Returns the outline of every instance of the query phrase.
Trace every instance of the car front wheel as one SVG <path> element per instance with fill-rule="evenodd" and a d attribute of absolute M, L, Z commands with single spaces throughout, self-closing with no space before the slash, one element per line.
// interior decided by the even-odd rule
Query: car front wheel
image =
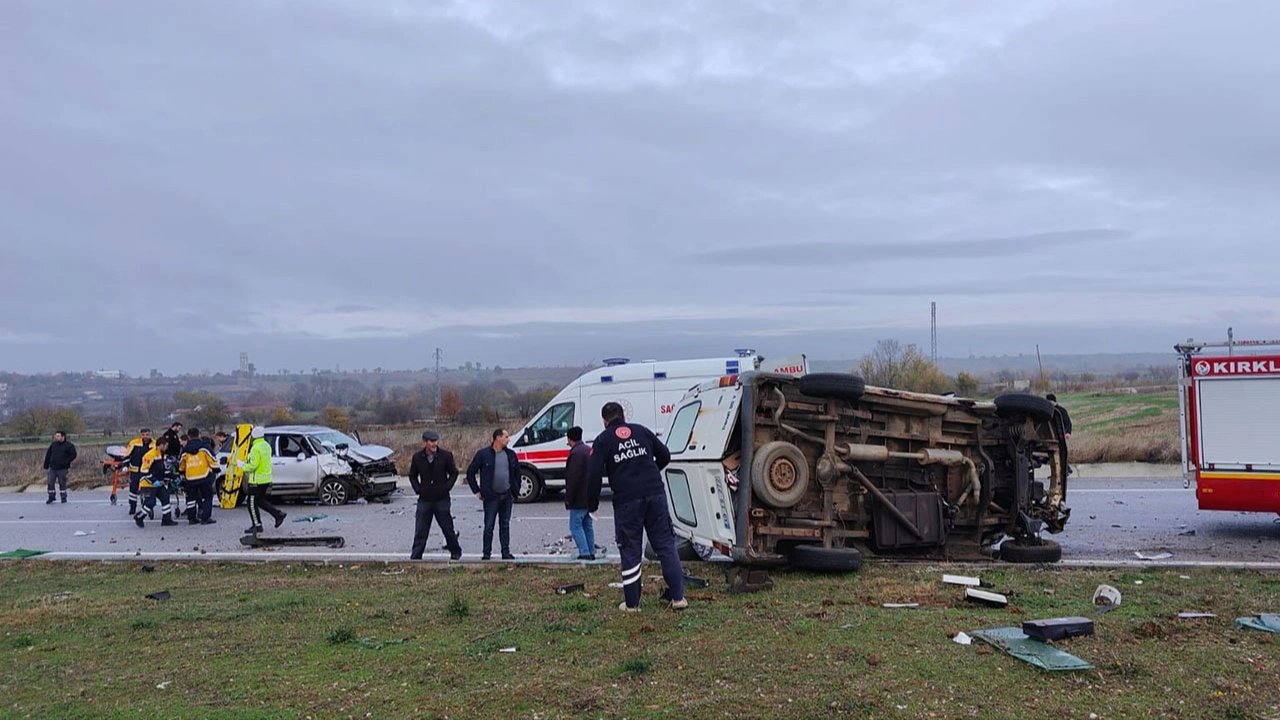
<path fill-rule="evenodd" d="M 540 499 L 543 493 L 543 484 L 537 473 L 530 469 L 521 467 L 520 471 L 519 484 L 515 498 L 515 502 L 523 504 L 535 502 Z"/>
<path fill-rule="evenodd" d="M 344 505 L 352 499 L 353 492 L 350 483 L 343 479 L 330 477 L 322 480 L 319 490 L 319 497 L 322 504 L 332 506 Z"/>

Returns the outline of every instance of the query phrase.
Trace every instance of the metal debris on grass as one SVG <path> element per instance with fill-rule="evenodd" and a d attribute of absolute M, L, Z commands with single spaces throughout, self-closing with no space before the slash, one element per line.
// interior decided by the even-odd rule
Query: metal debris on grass
<path fill-rule="evenodd" d="M 1094 669 L 1091 664 L 1077 657 L 1046 643 L 1030 638 L 1017 627 L 1003 627 L 971 632 L 972 637 L 982 641 L 1018 659 L 1048 671 L 1069 671 Z"/>
<path fill-rule="evenodd" d="M 1173 554 L 1165 551 L 1155 552 L 1135 551 L 1135 555 L 1138 559 L 1151 561 L 1155 561 L 1169 559 L 1173 557 Z"/>
<path fill-rule="evenodd" d="M 1280 615 L 1274 614 L 1260 614 L 1252 616 L 1236 618 L 1236 625 L 1243 629 L 1253 629 L 1276 634 L 1280 634 Z"/>

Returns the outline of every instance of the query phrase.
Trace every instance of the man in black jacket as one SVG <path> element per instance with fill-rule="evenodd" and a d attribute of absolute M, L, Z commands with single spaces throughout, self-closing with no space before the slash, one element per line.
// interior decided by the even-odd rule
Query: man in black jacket
<path fill-rule="evenodd" d="M 491 445 L 478 451 L 469 466 L 466 479 L 473 493 L 482 501 L 484 510 L 483 559 L 490 560 L 495 519 L 498 523 L 502 558 L 508 560 L 515 559 L 510 550 L 510 520 L 514 498 L 520 483 L 519 463 L 515 452 L 507 448 L 509 436 L 506 430 L 498 429 L 493 432 Z"/>
<path fill-rule="evenodd" d="M 462 553 L 453 524 L 450 495 L 459 474 L 452 453 L 439 448 L 439 435 L 432 431 L 423 431 L 422 436 L 423 448 L 412 457 L 408 475 L 410 483 L 418 497 L 416 511 L 415 532 L 411 550 L 411 559 L 418 560 L 422 558 L 433 518 L 440 528 L 452 560 L 460 560 Z"/>
<path fill-rule="evenodd" d="M 570 452 L 566 465 L 565 507 L 569 512 L 569 529 L 578 549 L 578 560 L 595 560 L 594 522 L 591 516 L 598 508 L 599 500 L 599 486 L 596 486 L 594 496 L 590 491 L 587 474 L 590 452 L 590 448 L 582 443 L 583 429 L 575 426 L 569 429 L 567 435 Z"/>
<path fill-rule="evenodd" d="M 62 504 L 68 502 L 67 491 L 68 470 L 77 456 L 77 451 L 73 443 L 67 440 L 65 431 L 59 430 L 54 433 L 53 441 L 47 450 L 43 463 L 43 467 L 47 472 L 47 484 L 48 498 L 45 504 L 51 504 L 55 502 L 55 484 L 60 488 Z"/>
<path fill-rule="evenodd" d="M 619 609 L 631 612 L 638 611 L 641 595 L 643 537 L 647 536 L 660 561 L 672 609 L 685 609 L 688 604 L 684 596 L 683 570 L 677 553 L 661 470 L 670 462 L 671 456 L 666 446 L 645 426 L 626 422 L 622 406 L 614 401 L 604 404 L 601 412 L 606 428 L 593 442 L 588 473 L 589 488 L 597 497 L 604 476 L 608 476 L 613 497 L 615 531 L 621 562 L 624 600 Z"/>

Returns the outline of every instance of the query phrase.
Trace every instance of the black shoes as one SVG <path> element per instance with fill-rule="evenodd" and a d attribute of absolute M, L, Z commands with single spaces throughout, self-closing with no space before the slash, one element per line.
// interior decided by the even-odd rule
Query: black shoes
<path fill-rule="evenodd" d="M 216 524 L 216 520 L 211 518 L 207 519 L 199 520 L 199 524 L 203 525 L 207 525 Z"/>
<path fill-rule="evenodd" d="M 482 555 L 482 560 L 486 561 L 491 559 L 491 555 L 488 553 L 486 553 Z"/>
<path fill-rule="evenodd" d="M 177 521 L 173 519 L 167 515 L 162 517 L 161 526 L 174 526 L 178 525 Z"/>
<path fill-rule="evenodd" d="M 460 560 L 462 556 L 461 551 L 456 553 L 451 553 L 450 558 L 451 561 L 456 561 Z"/>
<path fill-rule="evenodd" d="M 502 557 L 503 560 L 516 560 L 515 556 L 509 553 L 503 553 L 501 557 Z"/>
<path fill-rule="evenodd" d="M 274 524 L 274 528 L 279 528 L 283 523 L 286 517 L 287 517 L 287 513 L 281 513 L 280 515 L 275 517 Z"/>
<path fill-rule="evenodd" d="M 48 500 L 47 498 L 46 504 L 52 504 L 54 503 L 56 499 L 55 495 L 51 493 L 51 494 L 48 495 Z"/>
<path fill-rule="evenodd" d="M 61 499 L 60 502 L 64 504 L 68 502 L 68 498 L 66 494 L 65 493 L 61 495 Z"/>
<path fill-rule="evenodd" d="M 253 534 L 255 535 L 261 533 L 265 529 L 260 525 L 252 526 L 245 531 L 246 534 Z"/>
<path fill-rule="evenodd" d="M 145 527 L 143 516 L 139 514 L 135 514 L 134 519 L 136 524 L 140 529 Z"/>
<path fill-rule="evenodd" d="M 595 555 L 591 554 L 592 555 L 579 555 L 576 560 L 583 561 L 593 561 L 597 559 Z"/>

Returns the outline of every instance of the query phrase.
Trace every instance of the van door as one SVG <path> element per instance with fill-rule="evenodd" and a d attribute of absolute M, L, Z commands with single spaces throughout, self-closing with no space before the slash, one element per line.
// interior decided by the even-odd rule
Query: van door
<path fill-rule="evenodd" d="M 700 544 L 714 547 L 727 555 L 735 543 L 736 534 L 733 516 L 733 498 L 725 483 L 723 468 L 717 463 L 682 463 L 668 466 L 664 471 L 670 513 L 675 534 Z"/>
<path fill-rule="evenodd" d="M 701 391 L 686 400 L 674 414 L 666 442 L 674 460 L 664 471 L 672 523 L 677 535 L 717 548 L 728 555 L 736 540 L 735 499 L 728 483 L 725 460 L 736 455 L 736 448 L 730 447 L 740 435 L 735 433 L 741 389 L 735 385 Z"/>

